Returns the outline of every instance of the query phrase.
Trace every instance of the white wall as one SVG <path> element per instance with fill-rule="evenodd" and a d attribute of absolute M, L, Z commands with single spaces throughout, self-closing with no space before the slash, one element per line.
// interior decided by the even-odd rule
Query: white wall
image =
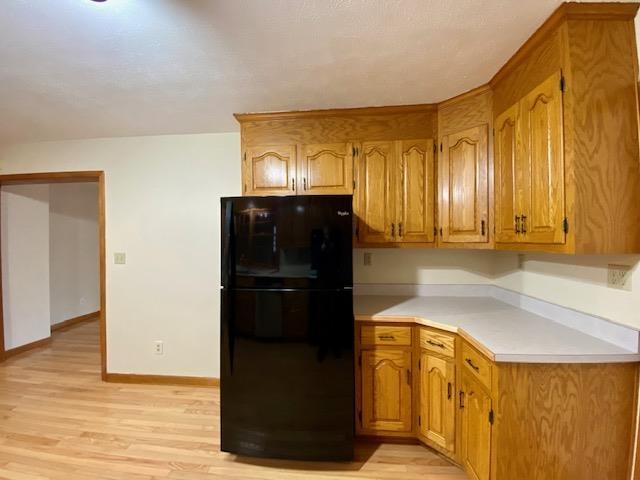
<path fill-rule="evenodd" d="M 99 139 L 26 144 L 0 148 L 0 172 L 5 173 L 83 170 L 104 170 L 106 186 L 107 312 L 108 372 L 200 376 L 219 376 L 219 196 L 240 195 L 240 138 L 238 133 Z M 127 265 L 113 265 L 113 252 L 127 252 Z M 154 355 L 153 344 L 156 339 L 165 341 L 164 355 Z"/>
<path fill-rule="evenodd" d="M 49 337 L 50 333 L 49 266 L 49 185 L 16 185 L 2 187 L 0 202 L 1 208 L 0 217 L 3 299 L 3 310 L 5 345 L 7 350 Z"/>
<path fill-rule="evenodd" d="M 520 268 L 517 254 L 505 252 L 495 252 L 495 284 L 531 296 L 637 328 L 640 328 L 640 269 L 638 265 L 640 256 L 630 255 L 617 256 L 579 255 L 523 254 Z M 632 267 L 631 292 L 607 287 L 607 268 L 609 264 L 620 264 Z"/>
<path fill-rule="evenodd" d="M 66 320 L 100 310 L 99 285 L 99 246 L 98 223 L 98 182 L 89 183 L 55 183 L 50 185 L 50 216 L 49 220 L 50 264 L 50 299 L 51 325 L 56 324 Z"/>
<path fill-rule="evenodd" d="M 427 249 L 400 249 L 382 248 L 380 249 L 357 249 L 354 253 L 354 283 L 393 283 L 416 284 L 487 284 L 492 282 L 494 276 L 493 257 L 493 252 L 487 251 L 478 251 Z M 366 251 L 371 254 L 371 265 L 363 266 L 363 256 Z"/>

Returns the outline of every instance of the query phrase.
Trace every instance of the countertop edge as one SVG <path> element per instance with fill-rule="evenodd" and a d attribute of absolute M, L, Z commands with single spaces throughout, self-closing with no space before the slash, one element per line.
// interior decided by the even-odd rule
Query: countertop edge
<path fill-rule="evenodd" d="M 617 354 L 560 355 L 538 354 L 496 354 L 474 337 L 463 329 L 424 318 L 416 316 L 374 315 L 354 314 L 355 322 L 377 322 L 400 323 L 409 323 L 441 330 L 457 334 L 480 351 L 491 360 L 497 363 L 537 363 L 541 364 L 560 363 L 584 363 L 631 363 L 640 362 L 640 353 L 633 352 Z"/>

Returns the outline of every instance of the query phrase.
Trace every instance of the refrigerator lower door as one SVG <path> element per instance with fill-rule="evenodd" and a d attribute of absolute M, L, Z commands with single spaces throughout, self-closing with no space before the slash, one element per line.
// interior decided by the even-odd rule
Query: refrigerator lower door
<path fill-rule="evenodd" d="M 348 290 L 338 291 L 316 291 L 230 290 L 222 289 L 221 407 L 221 426 L 222 450 L 243 455 L 274 458 L 314 460 L 350 460 L 353 456 L 354 419 L 354 373 L 352 292 Z"/>

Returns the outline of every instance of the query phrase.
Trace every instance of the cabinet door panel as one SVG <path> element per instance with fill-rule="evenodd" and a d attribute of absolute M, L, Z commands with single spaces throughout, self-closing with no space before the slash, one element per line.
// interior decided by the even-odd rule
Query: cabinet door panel
<path fill-rule="evenodd" d="M 420 361 L 421 366 L 420 401 L 420 426 L 421 434 L 438 446 L 452 452 L 454 451 L 455 433 L 455 406 L 454 402 L 455 392 L 455 366 L 453 361 L 433 356 L 426 351 L 422 351 Z"/>
<path fill-rule="evenodd" d="M 566 242 L 562 224 L 565 216 L 564 167 L 562 120 L 562 92 L 560 88 L 561 73 L 557 73 L 548 79 L 526 96 L 521 103 L 522 132 L 526 163 L 526 192 L 523 211 L 525 218 L 523 225 L 525 232 L 526 242 L 533 243 L 561 244 Z"/>
<path fill-rule="evenodd" d="M 395 161 L 395 153 L 394 142 L 364 142 L 359 156 L 358 191 L 359 196 L 358 211 L 359 218 L 358 241 L 365 243 L 382 243 L 393 240 L 395 235 L 394 206 L 394 199 L 392 194 L 393 174 L 393 168 Z"/>
<path fill-rule="evenodd" d="M 518 150 L 518 135 L 517 128 L 519 104 L 515 104 L 496 118 L 495 126 L 494 151 L 495 168 L 495 181 L 494 185 L 495 197 L 496 242 L 512 243 L 519 240 L 520 235 L 516 228 L 516 215 L 518 222 L 522 211 L 522 180 L 523 170 L 521 162 L 521 155 Z"/>
<path fill-rule="evenodd" d="M 412 428 L 411 421 L 411 351 L 394 349 L 362 350 L 362 426 L 364 430 L 410 432 Z"/>
<path fill-rule="evenodd" d="M 243 181 L 243 190 L 245 195 L 290 195 L 296 193 L 295 177 L 296 165 L 296 145 L 281 145 L 279 146 L 259 146 L 247 148 L 244 156 Z"/>
<path fill-rule="evenodd" d="M 338 143 L 336 144 L 313 144 L 303 145 L 300 166 L 299 182 L 301 182 L 301 194 L 353 194 L 353 145 L 349 143 Z"/>
<path fill-rule="evenodd" d="M 479 243 L 488 241 L 488 191 L 487 126 L 485 125 L 442 137 L 442 160 L 440 166 L 440 225 L 443 230 L 442 235 L 442 242 L 468 242 Z"/>
<path fill-rule="evenodd" d="M 463 465 L 471 480 L 489 480 L 490 476 L 491 424 L 489 420 L 489 416 L 492 409 L 491 399 L 478 382 L 463 374 L 462 389 L 464 396 L 464 406 L 462 410 L 462 440 L 461 444 Z"/>
<path fill-rule="evenodd" d="M 399 161 L 398 212 L 397 241 L 406 243 L 417 242 L 429 243 L 434 241 L 434 201 L 435 197 L 434 188 L 434 170 L 433 140 L 399 141 Z"/>

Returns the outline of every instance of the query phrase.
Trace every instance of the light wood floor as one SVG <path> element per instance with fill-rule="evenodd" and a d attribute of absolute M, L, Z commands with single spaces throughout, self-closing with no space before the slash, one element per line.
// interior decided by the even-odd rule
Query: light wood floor
<path fill-rule="evenodd" d="M 458 469 L 426 448 L 416 445 L 358 444 L 356 461 L 349 463 L 320 463 L 265 461 L 237 457 L 219 452 L 219 392 L 217 388 L 156 386 L 103 383 L 99 378 L 98 324 L 93 321 L 56 334 L 50 346 L 14 357 L 0 365 L 0 478 L 23 480 L 53 479 L 76 480 L 99 479 L 174 479 L 178 480 L 237 479 L 331 480 L 341 478 L 411 480 L 466 480 L 466 476 Z"/>

